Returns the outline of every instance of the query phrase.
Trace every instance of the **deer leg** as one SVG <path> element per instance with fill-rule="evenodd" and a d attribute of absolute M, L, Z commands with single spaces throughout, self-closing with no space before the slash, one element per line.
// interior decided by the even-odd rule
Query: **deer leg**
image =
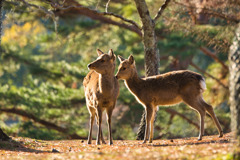
<path fill-rule="evenodd" d="M 103 144 L 107 144 L 106 143 L 104 139 L 102 129 L 101 130 L 101 139 Z"/>
<path fill-rule="evenodd" d="M 106 143 L 103 136 L 102 127 L 101 129 L 100 136 L 103 144 L 107 144 Z M 98 116 L 96 114 L 97 122 L 97 127 L 99 123 L 98 120 L 99 122 L 98 117 Z"/>
<path fill-rule="evenodd" d="M 95 117 L 95 109 L 89 109 L 90 111 L 90 124 L 89 133 L 88 140 L 88 144 L 91 144 L 92 138 L 92 132 L 93 124 Z"/>
<path fill-rule="evenodd" d="M 200 140 L 198 141 L 202 140 L 202 136 L 204 135 L 204 123 L 205 113 L 206 115 L 205 107 L 200 103 L 201 101 L 200 102 L 199 97 L 197 97 L 189 95 L 185 95 L 182 97 L 184 102 L 186 103 L 198 112 L 200 116 L 200 128 L 198 140 Z"/>
<path fill-rule="evenodd" d="M 205 110 L 198 110 L 200 117 L 200 131 L 198 139 L 199 141 L 203 139 L 202 138 L 204 134 L 204 122 L 205 114 Z"/>
<path fill-rule="evenodd" d="M 146 106 L 146 116 L 145 120 L 146 118 L 146 123 L 145 132 L 144 139 L 143 143 L 147 143 L 146 142 L 149 137 L 149 128 L 150 122 L 152 115 L 153 110 L 152 110 L 151 106 Z"/>
<path fill-rule="evenodd" d="M 154 123 L 156 111 L 154 108 L 151 118 L 150 123 L 151 123 L 150 130 L 150 134 L 149 143 L 152 143 L 154 130 Z"/>
<path fill-rule="evenodd" d="M 108 126 L 109 140 L 109 145 L 112 145 L 113 143 L 113 141 L 111 129 L 111 119 L 113 108 L 109 108 L 107 111 L 107 118 Z"/>
<path fill-rule="evenodd" d="M 217 118 L 213 110 L 213 107 L 205 102 L 206 101 L 202 100 L 202 104 L 206 107 L 205 108 L 209 114 L 212 118 L 217 128 L 219 133 L 219 137 L 222 137 L 223 135 L 223 131 Z"/>
<path fill-rule="evenodd" d="M 97 110 L 98 118 L 98 132 L 96 142 L 97 145 L 100 145 L 100 140 L 102 133 L 101 134 L 102 130 L 101 128 L 102 118 L 102 111 L 98 106 Z"/>

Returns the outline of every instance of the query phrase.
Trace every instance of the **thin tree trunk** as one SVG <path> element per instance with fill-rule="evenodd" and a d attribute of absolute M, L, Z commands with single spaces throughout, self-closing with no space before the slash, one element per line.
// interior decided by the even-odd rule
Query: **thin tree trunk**
<path fill-rule="evenodd" d="M 165 0 L 165 1 L 158 11 L 154 18 L 155 19 L 152 19 L 149 13 L 148 7 L 145 1 L 146 0 L 134 0 L 140 17 L 142 24 L 142 38 L 144 46 L 145 64 L 145 70 L 146 76 L 150 76 L 159 74 L 158 67 L 159 69 L 159 52 L 157 46 L 157 37 L 155 33 L 155 23 L 159 17 L 161 17 L 162 14 L 164 10 L 168 5 L 170 1 L 171 0 Z M 141 140 L 144 138 L 146 121 L 145 120 L 145 112 L 143 112 L 140 124 L 138 131 L 137 139 Z"/>
<path fill-rule="evenodd" d="M 153 20 L 151 18 L 149 14 L 148 8 L 146 3 L 145 0 L 135 0 L 135 3 L 139 14 L 141 19 L 142 25 L 142 37 L 144 46 L 145 60 L 145 66 L 146 76 L 150 76 L 158 74 L 159 60 L 159 53 L 158 53 L 156 37 L 155 32 L 155 24 Z"/>
<path fill-rule="evenodd" d="M 151 17 L 150 16 L 147 5 L 145 1 L 146 0 L 134 0 L 142 23 L 143 28 L 142 31 L 142 37 L 144 46 L 145 60 L 145 68 L 146 76 L 158 75 L 159 59 L 159 53 L 158 53 L 156 37 L 155 32 L 155 24 Z M 144 137 L 145 131 L 145 124 L 146 126 L 145 117 L 145 110 L 142 115 L 141 121 L 140 124 L 137 135 L 137 139 L 141 141 Z"/>
<path fill-rule="evenodd" d="M 239 23 L 235 33 L 235 36 L 232 45 L 231 44 L 228 60 L 229 58 L 229 70 L 230 74 L 229 81 L 230 96 L 229 101 L 230 99 L 231 117 L 231 126 L 232 130 L 234 133 L 235 138 L 238 139 L 239 144 L 240 146 L 240 23 Z"/>
<path fill-rule="evenodd" d="M 137 138 L 135 139 L 139 140 L 143 140 L 144 139 L 145 131 L 146 119 L 145 118 L 146 114 L 145 110 L 144 110 L 142 115 L 138 130 L 137 134 Z"/>

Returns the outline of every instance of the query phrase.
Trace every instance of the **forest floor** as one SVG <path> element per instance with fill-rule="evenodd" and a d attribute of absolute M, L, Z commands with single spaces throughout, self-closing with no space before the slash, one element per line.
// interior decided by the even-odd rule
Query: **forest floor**
<path fill-rule="evenodd" d="M 94 140 L 92 145 L 87 145 L 87 140 L 56 140 L 52 141 L 31 139 L 31 138 L 16 137 L 12 137 L 13 140 L 9 142 L 0 141 L 0 159 L 8 160 L 15 159 L 24 159 L 22 160 L 31 159 L 45 159 L 56 160 L 60 159 L 64 160 L 73 159 L 97 159 L 101 160 L 110 159 L 118 160 L 125 159 L 123 160 L 132 159 L 195 159 L 202 159 L 206 160 L 213 159 L 232 159 L 231 153 L 234 146 L 232 142 L 232 138 L 231 133 L 229 133 L 220 138 L 216 135 L 212 136 L 204 136 L 202 141 L 197 141 L 197 137 L 186 138 L 178 139 L 158 140 L 154 140 L 152 144 L 142 144 L 141 145 L 142 141 L 130 140 L 113 140 L 114 145 L 111 146 L 107 145 L 96 145 Z"/>

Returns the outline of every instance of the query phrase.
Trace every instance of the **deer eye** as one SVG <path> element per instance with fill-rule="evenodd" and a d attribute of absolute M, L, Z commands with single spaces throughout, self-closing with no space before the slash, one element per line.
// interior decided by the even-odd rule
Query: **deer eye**
<path fill-rule="evenodd" d="M 124 66 L 122 69 L 123 71 L 127 69 L 125 68 Z"/>
<path fill-rule="evenodd" d="M 102 59 L 100 62 L 104 62 L 106 61 Z"/>

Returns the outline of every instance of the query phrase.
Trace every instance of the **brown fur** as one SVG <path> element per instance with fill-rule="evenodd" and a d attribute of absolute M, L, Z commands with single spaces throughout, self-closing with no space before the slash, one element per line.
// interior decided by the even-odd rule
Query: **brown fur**
<path fill-rule="evenodd" d="M 117 79 L 114 77 L 115 63 L 116 56 L 114 54 L 112 50 L 110 50 L 108 54 L 104 54 L 101 50 L 97 50 L 99 57 L 93 62 L 88 65 L 88 68 L 91 69 L 91 70 L 84 79 L 83 83 L 84 87 L 86 102 L 90 115 L 90 126 L 88 140 L 88 144 L 91 144 L 92 136 L 92 128 L 95 117 L 96 116 L 97 117 L 98 131 L 97 139 L 96 143 L 100 145 L 100 138 L 102 139 L 102 143 L 105 143 L 102 133 L 101 127 L 102 117 L 102 112 L 106 109 L 107 114 L 107 118 L 109 133 L 109 144 L 113 144 L 112 140 L 111 127 L 111 120 L 112 112 L 115 106 L 117 98 L 119 94 L 119 87 Z"/>
<path fill-rule="evenodd" d="M 150 130 L 150 134 L 149 143 L 151 143 L 153 138 L 153 124 L 156 111 L 158 105 L 171 105 L 183 102 L 187 104 L 197 111 L 200 115 L 200 129 L 199 140 L 201 140 L 204 133 L 204 119 L 206 110 L 210 114 L 214 121 L 218 129 L 220 137 L 223 135 L 221 127 L 213 111 L 213 108 L 202 99 L 202 93 L 205 88 L 205 83 L 204 79 L 200 74 L 190 71 L 186 70 L 169 72 L 164 74 L 149 77 L 145 78 L 141 78 L 138 76 L 133 56 L 129 56 L 126 60 L 119 55 L 120 64 L 116 76 L 119 79 L 123 79 L 127 88 L 146 109 L 146 128 L 145 132 L 144 143 L 147 141 L 148 137 L 149 129 L 149 125 L 151 125 Z"/>

